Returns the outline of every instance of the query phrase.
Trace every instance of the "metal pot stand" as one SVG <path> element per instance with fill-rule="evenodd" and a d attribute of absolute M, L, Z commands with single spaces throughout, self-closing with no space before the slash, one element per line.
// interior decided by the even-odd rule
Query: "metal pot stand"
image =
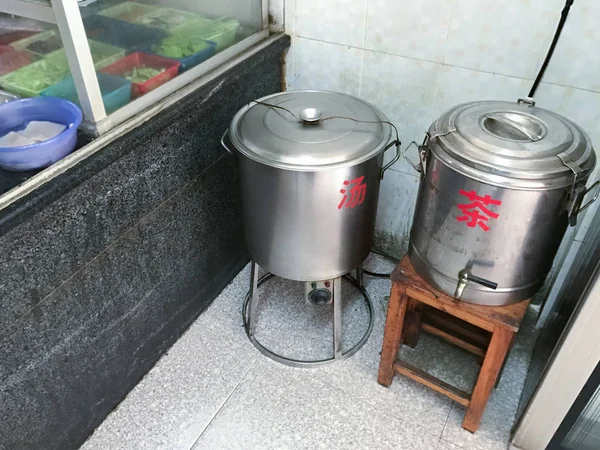
<path fill-rule="evenodd" d="M 266 348 L 255 336 L 256 316 L 256 309 L 258 297 L 258 289 L 263 283 L 276 276 L 268 272 L 259 279 L 258 274 L 259 266 L 253 261 L 251 265 L 251 273 L 250 288 L 244 300 L 242 312 L 244 327 L 250 341 L 262 354 L 278 362 L 289 366 L 305 368 L 317 367 L 347 358 L 356 353 L 367 341 L 372 331 L 374 319 L 372 302 L 363 285 L 363 271 L 361 266 L 356 271 L 356 279 L 348 274 L 334 279 L 332 292 L 333 296 L 333 358 L 317 360 L 298 360 L 282 356 Z M 362 294 L 369 313 L 369 324 L 367 330 L 358 342 L 351 348 L 345 352 L 342 351 L 342 333 L 343 329 L 342 318 L 342 306 L 341 286 L 342 278 L 346 279 Z"/>

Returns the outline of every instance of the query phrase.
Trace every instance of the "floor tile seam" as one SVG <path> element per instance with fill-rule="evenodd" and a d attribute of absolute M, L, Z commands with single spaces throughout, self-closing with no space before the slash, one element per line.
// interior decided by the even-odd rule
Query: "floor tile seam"
<path fill-rule="evenodd" d="M 238 389 L 247 377 L 250 372 L 262 355 L 257 354 L 252 362 L 239 380 L 237 384 L 231 389 L 231 391 L 227 397 L 222 403 L 209 422 L 200 433 L 189 450 L 193 450 L 196 445 L 202 437 L 209 429 L 217 418 L 221 412 L 226 406 L 231 398 L 238 390 Z"/>

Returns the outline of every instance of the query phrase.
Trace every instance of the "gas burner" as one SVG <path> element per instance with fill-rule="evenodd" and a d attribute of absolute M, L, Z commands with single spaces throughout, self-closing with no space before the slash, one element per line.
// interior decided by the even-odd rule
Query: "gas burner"
<path fill-rule="evenodd" d="M 246 333 L 253 345 L 264 355 L 280 363 L 295 367 L 314 367 L 334 362 L 351 356 L 355 353 L 367 342 L 373 327 L 373 305 L 363 285 L 363 272 L 360 266 L 356 271 L 356 279 L 348 274 L 331 280 L 305 282 L 305 297 L 307 302 L 318 307 L 333 303 L 333 358 L 317 360 L 298 360 L 285 357 L 268 349 L 260 343 L 255 334 L 256 322 L 256 309 L 258 297 L 258 288 L 276 275 L 268 273 L 258 278 L 259 265 L 252 261 L 251 266 L 251 274 L 250 289 L 244 301 L 242 314 Z M 366 331 L 360 340 L 351 348 L 345 352 L 342 351 L 342 301 L 341 290 L 342 278 L 344 278 L 362 294 L 369 313 L 369 323 Z"/>

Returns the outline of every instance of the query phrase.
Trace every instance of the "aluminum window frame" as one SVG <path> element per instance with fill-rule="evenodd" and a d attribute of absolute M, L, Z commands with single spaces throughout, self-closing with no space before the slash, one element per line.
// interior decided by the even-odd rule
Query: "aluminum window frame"
<path fill-rule="evenodd" d="M 162 100 L 240 55 L 261 41 L 269 37 L 269 21 L 268 12 L 269 0 L 261 0 L 261 29 L 195 67 L 181 74 L 147 94 L 131 102 L 109 115 L 106 114 L 82 18 L 77 0 L 51 0 L 51 6 L 27 0 L 1 0 L 0 11 L 58 25 L 59 30 L 84 117 L 82 129 L 95 136 L 99 136 L 147 110 Z"/>

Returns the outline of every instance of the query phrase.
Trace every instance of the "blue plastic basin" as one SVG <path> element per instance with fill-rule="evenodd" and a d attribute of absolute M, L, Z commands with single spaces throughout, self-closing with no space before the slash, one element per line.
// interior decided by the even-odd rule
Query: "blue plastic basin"
<path fill-rule="evenodd" d="M 77 130 L 82 120 L 81 110 L 75 104 L 63 99 L 48 97 L 38 97 L 13 101 L 0 105 L 0 136 L 4 136 L 10 132 L 23 130 L 30 121 L 48 121 L 63 124 L 68 127 L 61 133 L 50 139 L 34 144 L 17 147 L 0 147 L 0 166 L 7 170 L 18 171 L 32 170 L 46 167 L 61 159 L 73 151 L 77 143 Z"/>

